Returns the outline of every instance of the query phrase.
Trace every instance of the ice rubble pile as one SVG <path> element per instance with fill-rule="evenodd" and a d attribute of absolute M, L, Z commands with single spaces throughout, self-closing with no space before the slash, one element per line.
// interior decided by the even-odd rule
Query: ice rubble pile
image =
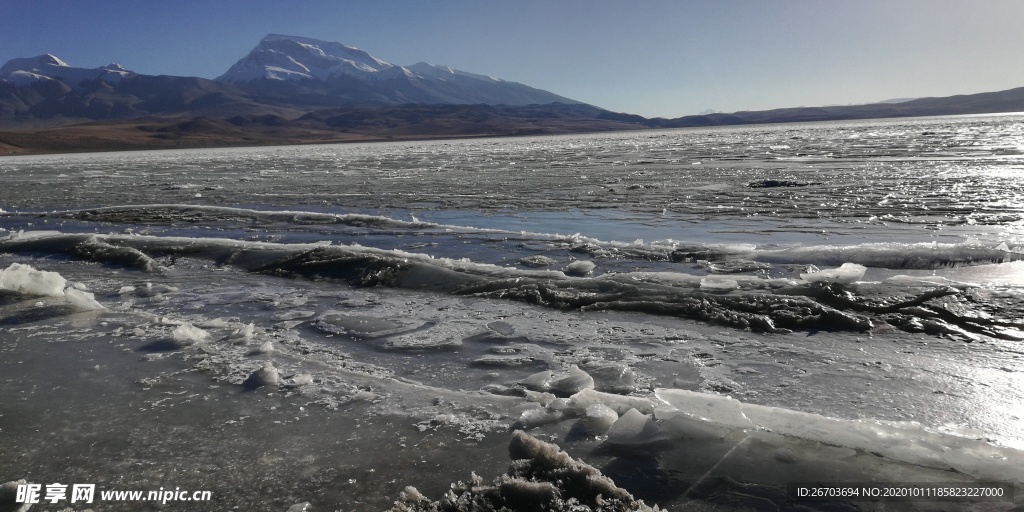
<path fill-rule="evenodd" d="M 29 265 L 13 263 L 8 267 L 0 272 L 0 289 L 24 295 L 62 297 L 76 309 L 85 310 L 102 310 L 107 309 L 97 302 L 94 295 L 84 290 L 84 286 L 78 283 L 68 283 L 66 279 L 57 272 L 53 272 L 38 270 Z"/>
<path fill-rule="evenodd" d="M 593 466 L 573 459 L 556 445 L 543 442 L 521 431 L 515 431 L 509 447 L 510 457 L 513 461 L 508 472 L 496 478 L 492 485 L 484 485 L 481 477 L 473 474 L 470 481 L 453 484 L 447 494 L 438 501 L 431 501 L 412 486 L 406 487 L 391 512 L 436 511 L 533 511 L 538 510 L 583 512 L 588 511 L 618 512 L 623 511 L 653 512 L 660 510 L 657 506 L 651 507 L 636 499 Z"/>
<path fill-rule="evenodd" d="M 27 512 L 32 504 L 23 504 L 18 501 L 17 492 L 18 485 L 24 485 L 29 483 L 24 479 L 14 481 L 10 481 L 0 484 L 0 511 L 7 512 Z"/>

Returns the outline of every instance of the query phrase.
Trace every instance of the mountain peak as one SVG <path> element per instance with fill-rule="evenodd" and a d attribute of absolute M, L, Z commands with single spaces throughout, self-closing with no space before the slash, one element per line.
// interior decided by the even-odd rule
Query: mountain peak
<path fill-rule="evenodd" d="M 62 81 L 73 87 L 83 82 L 97 79 L 101 79 L 108 83 L 114 83 L 127 76 L 135 74 L 116 64 L 90 69 L 73 67 L 52 54 L 46 54 L 34 57 L 12 59 L 0 67 L 0 80 L 5 80 L 13 83 L 18 86 L 28 85 L 38 81 L 57 80 Z"/>
<path fill-rule="evenodd" d="M 277 41 L 290 41 L 299 43 L 305 45 L 320 47 L 341 47 L 348 50 L 361 51 L 359 48 L 341 43 L 300 36 L 295 36 L 272 33 L 261 39 L 260 43 L 269 43 Z"/>
<path fill-rule="evenodd" d="M 38 73 L 47 68 L 60 67 L 69 68 L 68 64 L 52 54 L 45 54 L 40 56 L 25 58 L 19 58 L 11 59 L 0 68 L 0 76 L 8 74 L 17 71 L 22 71 Z"/>
<path fill-rule="evenodd" d="M 57 57 L 51 54 L 46 54 L 41 56 L 36 57 L 36 59 L 39 63 L 44 64 L 52 65 L 62 67 L 69 67 L 71 66 Z"/>
<path fill-rule="evenodd" d="M 376 58 L 355 47 L 311 38 L 278 34 L 267 34 L 248 55 L 237 62 L 223 75 L 216 79 L 220 82 L 245 83 L 255 80 L 283 80 L 287 81 L 310 80 L 328 81 L 337 75 L 364 77 L 392 68 L 392 64 Z"/>
<path fill-rule="evenodd" d="M 518 105 L 560 103 L 572 104 L 577 102 L 542 90 L 488 76 L 466 72 L 446 66 L 433 65 L 423 62 L 403 67 L 381 60 L 356 47 L 312 38 L 271 33 L 265 36 L 249 54 L 237 62 L 216 80 L 260 89 L 271 84 L 276 91 L 292 82 L 308 92 L 315 90 L 344 99 L 339 101 L 361 105 L 377 105 L 414 103 L 425 104 L 463 104 Z M 332 105 L 340 100 L 329 100 Z"/>

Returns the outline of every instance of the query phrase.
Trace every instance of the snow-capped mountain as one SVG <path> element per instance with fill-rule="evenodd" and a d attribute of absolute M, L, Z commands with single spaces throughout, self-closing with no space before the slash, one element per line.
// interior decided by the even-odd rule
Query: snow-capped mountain
<path fill-rule="evenodd" d="M 255 48 L 215 81 L 198 77 L 155 76 L 135 73 L 115 64 L 92 69 L 74 67 L 53 55 L 12 59 L 0 68 L 0 125 L 9 126 L 32 122 L 67 123 L 83 120 L 121 119 L 151 115 L 185 115 L 230 118 L 235 116 L 272 115 L 293 118 L 321 109 L 389 107 L 399 105 L 523 105 L 579 104 L 573 100 L 522 84 L 420 62 L 406 67 L 394 65 L 351 46 L 308 38 L 271 34 L 262 39 Z"/>
<path fill-rule="evenodd" d="M 252 51 L 215 80 L 264 89 L 274 82 L 279 86 L 285 83 L 293 83 L 307 89 L 311 87 L 325 94 L 343 97 L 350 103 L 379 105 L 409 103 L 444 104 L 500 104 L 515 105 L 561 103 L 578 103 L 573 100 L 517 83 L 422 62 L 408 66 L 399 66 L 377 58 L 360 49 L 339 43 L 301 37 L 272 34 L 262 39 Z"/>
<path fill-rule="evenodd" d="M 364 78 L 376 77 L 382 72 L 393 68 L 396 66 L 376 58 L 357 48 L 341 44 L 300 37 L 271 34 L 262 39 L 258 45 L 245 57 L 232 66 L 225 74 L 217 78 L 218 81 L 240 83 L 263 79 L 276 80 L 329 80 L 338 75 L 354 76 Z"/>
<path fill-rule="evenodd" d="M 99 79 L 109 84 L 119 83 L 124 77 L 136 75 L 117 64 L 113 64 L 93 69 L 73 67 L 52 54 L 47 54 L 29 58 L 16 58 L 9 61 L 0 68 L 0 80 L 5 80 L 17 86 L 25 86 L 35 82 L 44 81 L 60 81 L 72 87 L 76 87 L 83 82 L 87 82 Z"/>
<path fill-rule="evenodd" d="M 153 76 L 135 73 L 115 64 L 90 69 L 74 67 L 54 55 L 49 54 L 28 58 L 14 58 L 0 67 L 0 126 L 15 126 L 25 123 L 42 123 L 63 124 L 89 120 L 121 119 L 151 115 L 194 113 L 201 115 L 225 116 L 246 114 L 293 112 L 294 109 L 267 104 L 237 86 L 196 77 Z"/>

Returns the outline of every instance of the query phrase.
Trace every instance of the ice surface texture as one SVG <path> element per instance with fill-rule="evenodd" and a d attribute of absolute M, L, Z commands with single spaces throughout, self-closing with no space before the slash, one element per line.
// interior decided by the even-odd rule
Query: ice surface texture
<path fill-rule="evenodd" d="M 14 262 L 61 275 L 65 282 L 15 266 L 13 290 L 0 291 L 4 370 L 27 377 L 3 381 L 9 396 L 73 393 L 44 380 L 52 376 L 107 385 L 135 406 L 114 413 L 115 400 L 84 399 L 88 414 L 65 417 L 25 414 L 11 432 L 26 449 L 9 477 L 63 478 L 49 461 L 90 453 L 67 463 L 97 479 L 127 474 L 141 488 L 163 485 L 171 473 L 193 488 L 230 454 L 218 446 L 241 423 L 281 420 L 250 428 L 240 446 L 266 435 L 281 456 L 265 466 L 242 460 L 215 494 L 243 496 L 294 485 L 340 489 L 329 501 L 312 492 L 287 496 L 275 512 L 308 498 L 318 509 L 386 508 L 405 482 L 440 497 L 451 480 L 503 457 L 504 434 L 516 422 L 560 443 L 642 498 L 676 509 L 697 495 L 679 496 L 708 471 L 751 484 L 731 498 L 792 475 L 904 475 L 930 479 L 972 479 L 985 460 L 1012 479 L 1023 438 L 1019 420 L 1024 264 L 1020 160 L 1024 137 L 1020 118 L 867 122 L 539 138 L 0 158 L 0 270 Z M 181 432 L 159 423 L 148 441 L 118 426 L 156 421 L 153 412 L 175 405 L 169 417 L 202 423 L 205 396 L 226 413 L 224 431 L 201 424 L 173 466 L 119 460 L 120 441 L 77 451 L 68 442 L 91 429 L 149 451 Z M 686 401 L 676 392 L 669 406 L 651 394 L 669 388 L 715 392 Z M 323 461 L 325 443 L 344 443 L 343 462 Z M 82 314 L 82 292 L 110 309 Z M 178 394 L 174 380 L 199 378 L 193 393 Z M 520 485 L 530 496 L 551 497 L 551 486 Z M 76 349 L 64 371 L 42 371 Z M 47 405 L 30 399 L 9 401 L 14 409 Z M 68 435 L 49 435 L 50 425 L 64 420 Z M 394 465 L 375 459 L 384 447 Z M 186 322 L 210 335 L 184 332 Z"/>

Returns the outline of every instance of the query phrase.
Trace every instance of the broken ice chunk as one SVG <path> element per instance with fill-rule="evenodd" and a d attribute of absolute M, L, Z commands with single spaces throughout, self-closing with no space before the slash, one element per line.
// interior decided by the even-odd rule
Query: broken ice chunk
<path fill-rule="evenodd" d="M 250 339 L 254 336 L 255 332 L 255 328 L 254 323 L 250 323 L 244 325 L 239 329 L 235 331 L 236 334 L 246 338 Z"/>
<path fill-rule="evenodd" d="M 595 435 L 599 435 L 603 434 L 619 419 L 619 415 L 608 406 L 601 404 L 594 404 L 586 408 L 586 425 L 590 432 Z"/>
<path fill-rule="evenodd" d="M 228 336 L 225 339 L 235 344 L 245 344 L 253 338 L 255 334 L 255 328 L 254 323 L 244 324 L 241 328 L 236 329 Z"/>
<path fill-rule="evenodd" d="M 313 379 L 312 375 L 308 374 L 296 374 L 292 379 L 292 384 L 296 386 L 300 386 L 309 385 L 313 383 Z"/>
<path fill-rule="evenodd" d="M 702 291 L 714 293 L 722 293 L 737 289 L 739 287 L 738 280 L 718 277 L 705 277 L 700 280 L 700 290 Z"/>
<path fill-rule="evenodd" d="M 205 341 L 210 337 L 208 332 L 189 323 L 185 322 L 178 325 L 172 332 L 172 337 L 175 343 L 179 347 L 183 347 L 191 345 L 197 342 Z"/>
<path fill-rule="evenodd" d="M 64 290 L 65 297 L 72 306 L 79 310 L 105 310 L 108 309 L 95 300 L 94 294 L 76 289 L 76 288 L 69 287 Z"/>
<path fill-rule="evenodd" d="M 579 260 L 571 263 L 565 267 L 564 272 L 569 275 L 578 276 L 585 276 L 590 274 L 596 266 L 592 261 L 584 260 Z"/>
<path fill-rule="evenodd" d="M 140 297 L 147 297 L 158 298 L 167 293 L 171 293 L 179 291 L 179 288 L 161 284 L 154 285 L 152 282 L 146 282 L 145 284 L 137 287 L 129 286 L 125 286 L 120 289 L 118 293 L 121 294 L 134 294 Z"/>
<path fill-rule="evenodd" d="M 594 389 L 594 379 L 576 365 L 572 365 L 567 375 L 551 381 L 548 384 L 550 391 L 557 394 L 570 395 L 575 394 L 584 389 Z"/>
<path fill-rule="evenodd" d="M 828 283 L 851 284 L 862 279 L 866 271 L 865 266 L 853 263 L 844 263 L 839 268 L 831 269 L 825 269 L 817 272 L 805 273 L 800 274 L 801 279 L 809 283 L 813 283 L 817 282 Z"/>
<path fill-rule="evenodd" d="M 581 414 L 585 414 L 586 409 L 593 404 L 603 404 L 620 414 L 624 413 L 632 408 L 637 409 L 643 413 L 649 414 L 654 412 L 654 403 L 647 398 L 626 396 L 600 392 L 592 389 L 584 389 L 579 392 L 571 396 L 569 402 L 572 407 Z"/>
<path fill-rule="evenodd" d="M 532 428 L 546 424 L 557 422 L 563 419 L 564 415 L 562 411 L 558 410 L 554 410 L 547 408 L 532 408 L 526 410 L 520 415 L 519 422 L 524 428 Z"/>
<path fill-rule="evenodd" d="M 548 388 L 548 384 L 553 376 L 553 372 L 549 370 L 545 370 L 531 375 L 520 381 L 519 384 L 530 390 L 537 391 L 546 391 Z"/>
<path fill-rule="evenodd" d="M 533 255 L 520 258 L 518 261 L 519 264 L 524 266 L 537 268 L 554 265 L 557 261 L 549 257 L 541 255 Z"/>
<path fill-rule="evenodd" d="M 272 386 L 281 384 L 281 378 L 279 372 L 271 362 L 267 362 L 258 370 L 252 373 L 248 379 L 243 384 L 246 388 L 253 389 L 265 386 Z"/>
<path fill-rule="evenodd" d="M 64 290 L 67 284 L 65 278 L 56 272 L 38 270 L 29 265 L 17 263 L 12 263 L 8 268 L 0 272 L 0 289 L 5 289 L 19 293 L 33 295 L 60 296 L 64 295 Z"/>
<path fill-rule="evenodd" d="M 640 412 L 634 408 L 628 411 L 611 425 L 608 431 L 608 443 L 622 445 L 638 445 L 649 444 L 669 439 L 669 435 L 658 426 L 654 419 Z"/>
<path fill-rule="evenodd" d="M 743 413 L 740 402 L 730 397 L 679 389 L 656 389 L 655 396 L 670 407 L 658 408 L 656 415 L 659 420 L 666 420 L 678 415 L 683 415 L 732 428 L 750 428 L 754 426 Z"/>
<path fill-rule="evenodd" d="M 595 382 L 595 389 L 601 391 L 620 394 L 627 394 L 635 390 L 636 384 L 636 375 L 627 364 L 599 362 L 585 365 L 581 368 L 592 376 Z"/>

